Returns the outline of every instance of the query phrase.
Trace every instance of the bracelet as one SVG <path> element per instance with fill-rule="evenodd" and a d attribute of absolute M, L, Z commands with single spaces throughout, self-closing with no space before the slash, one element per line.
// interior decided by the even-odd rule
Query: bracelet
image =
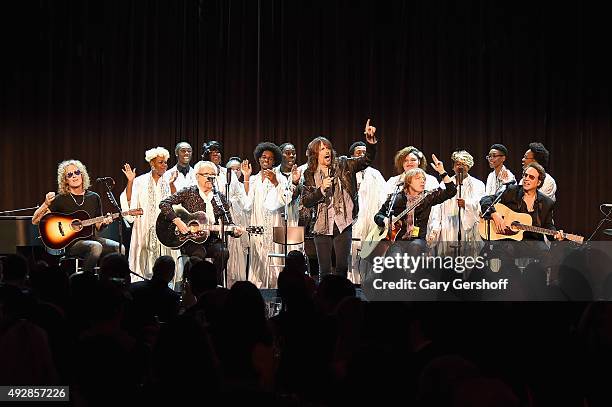
<path fill-rule="evenodd" d="M 441 177 L 442 180 L 444 178 L 449 174 L 446 172 L 443 173 L 438 175 Z"/>
<path fill-rule="evenodd" d="M 249 183 L 248 179 L 247 181 L 244 181 L 244 183 Z"/>

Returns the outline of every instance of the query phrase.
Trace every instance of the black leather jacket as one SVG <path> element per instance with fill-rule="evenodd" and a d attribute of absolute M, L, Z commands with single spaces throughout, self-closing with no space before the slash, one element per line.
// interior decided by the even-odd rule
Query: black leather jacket
<path fill-rule="evenodd" d="M 354 220 L 358 213 L 358 199 L 356 173 L 370 166 L 376 155 L 376 144 L 367 143 L 366 155 L 356 158 L 350 158 L 343 156 L 336 159 L 332 166 L 333 175 L 341 182 L 342 187 L 351 197 L 353 204 L 353 211 L 352 216 Z M 316 205 L 324 203 L 324 196 L 319 187 L 315 185 L 314 172 L 307 168 L 304 172 L 304 181 L 302 187 L 302 202 L 305 207 L 310 208 Z M 323 208 L 317 207 L 315 214 L 315 218 Z M 314 218 L 312 222 L 317 221 Z"/>
<path fill-rule="evenodd" d="M 439 188 L 433 191 L 423 199 L 423 201 L 414 209 L 414 225 L 419 227 L 419 231 L 418 238 L 425 239 L 427 234 L 427 226 L 432 206 L 440 204 L 456 195 L 457 189 L 455 183 L 451 181 L 450 183 L 445 183 L 445 189 Z M 392 216 L 397 216 L 406 209 L 407 199 L 405 192 L 400 192 L 395 201 L 393 207 Z M 375 223 L 381 227 L 385 226 L 386 217 L 392 196 L 389 197 L 374 218 Z M 406 233 L 406 225 L 404 221 L 398 235 L 398 240 Z"/>
<path fill-rule="evenodd" d="M 523 187 L 520 185 L 509 185 L 503 193 L 499 202 L 505 205 L 514 212 L 532 214 L 533 226 L 537 226 L 552 230 L 556 230 L 553 219 L 554 201 L 539 191 L 534 202 L 534 213 L 529 213 L 525 202 L 523 198 L 525 194 Z M 485 211 L 495 199 L 496 195 L 485 196 L 480 200 L 481 212 Z M 533 240 L 543 240 L 543 235 L 529 232 L 524 232 L 524 239 Z M 491 213 L 495 212 L 495 208 L 491 208 Z"/>

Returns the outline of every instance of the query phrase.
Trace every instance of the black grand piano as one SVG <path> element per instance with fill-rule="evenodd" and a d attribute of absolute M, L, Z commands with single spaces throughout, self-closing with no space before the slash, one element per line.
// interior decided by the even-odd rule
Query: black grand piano
<path fill-rule="evenodd" d="M 0 254 L 12 254 L 23 251 L 24 249 L 44 246 L 39 236 L 38 226 L 31 224 L 32 216 L 0 216 Z"/>

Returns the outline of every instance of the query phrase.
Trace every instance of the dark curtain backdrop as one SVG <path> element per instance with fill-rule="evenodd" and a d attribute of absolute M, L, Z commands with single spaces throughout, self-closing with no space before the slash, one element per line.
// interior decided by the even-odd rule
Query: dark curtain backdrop
<path fill-rule="evenodd" d="M 559 184 L 556 220 L 565 230 L 590 235 L 600 218 L 599 203 L 612 201 L 609 190 L 612 147 L 610 140 L 612 105 L 609 53 L 610 25 L 604 9 L 581 2 L 473 1 L 307 1 L 237 0 L 141 1 L 40 0 L 2 6 L 2 34 L 1 159 L 0 210 L 39 204 L 47 191 L 56 190 L 56 165 L 62 160 L 75 157 L 85 162 L 92 177 L 111 176 L 118 180 L 114 192 L 118 195 L 126 184 L 120 167 L 128 161 L 141 173 L 148 170 L 144 150 L 160 145 L 172 151 L 178 140 L 190 141 L 199 156 L 202 143 L 213 138 L 225 144 L 225 160 L 232 154 L 250 158 L 257 141 L 294 142 L 301 159 L 308 141 L 318 134 L 328 135 L 339 153 L 346 153 L 351 142 L 361 139 L 366 118 L 371 118 L 380 138 L 380 152 L 374 164 L 387 177 L 393 175 L 393 155 L 401 146 L 416 145 L 429 156 L 435 152 L 450 169 L 450 153 L 459 146 L 468 149 L 477 161 L 471 173 L 484 181 L 489 169 L 484 157 L 493 142 L 505 143 L 511 152 L 507 164 L 515 174 L 520 174 L 520 161 L 530 141 L 542 141 L 552 153 L 549 171 Z"/>

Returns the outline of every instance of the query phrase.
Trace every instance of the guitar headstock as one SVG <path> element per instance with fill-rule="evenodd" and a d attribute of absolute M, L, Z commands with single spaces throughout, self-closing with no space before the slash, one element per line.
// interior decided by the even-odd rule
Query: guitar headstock
<path fill-rule="evenodd" d="M 569 240 L 579 244 L 583 244 L 584 240 L 584 237 L 582 236 L 569 234 L 565 234 L 565 236 L 564 237 Z"/>
<path fill-rule="evenodd" d="M 143 209 L 141 208 L 136 208 L 138 209 L 134 209 L 128 210 L 128 215 L 131 216 L 139 216 L 143 215 Z"/>
<path fill-rule="evenodd" d="M 250 234 L 259 235 L 264 233 L 264 227 L 262 226 L 248 226 L 246 229 L 246 231 Z"/>

